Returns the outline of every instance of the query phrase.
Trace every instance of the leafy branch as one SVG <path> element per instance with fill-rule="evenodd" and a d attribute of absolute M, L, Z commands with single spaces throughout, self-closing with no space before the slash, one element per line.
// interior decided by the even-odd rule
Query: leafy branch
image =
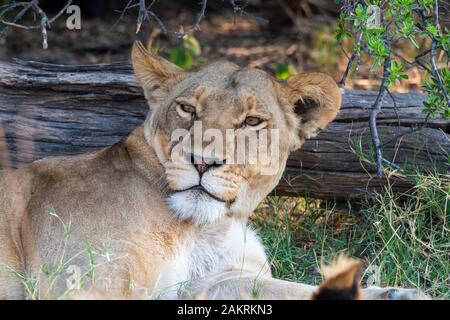
<path fill-rule="evenodd" d="M 354 46 L 346 68 L 341 79 L 340 84 L 344 87 L 348 77 L 352 70 L 357 71 L 362 58 L 371 62 L 371 71 L 377 73 L 381 70 L 382 74 L 377 97 L 370 111 L 369 124 L 373 146 L 375 152 L 378 176 L 383 175 L 383 163 L 398 169 L 398 166 L 383 158 L 382 149 L 383 144 L 378 136 L 377 123 L 377 115 L 382 111 L 383 101 L 387 93 L 394 100 L 389 90 L 396 85 L 399 79 L 409 79 L 405 71 L 407 67 L 417 67 L 425 73 L 425 80 L 422 89 L 427 93 L 427 100 L 423 104 L 423 110 L 427 119 L 438 115 L 444 119 L 450 119 L 450 75 L 449 66 L 450 44 L 450 35 L 447 29 L 440 26 L 439 17 L 439 0 L 342 0 L 341 5 L 341 13 L 339 17 L 336 38 L 340 40 L 347 38 L 354 39 Z M 415 56 L 414 60 L 410 61 L 395 49 L 400 42 L 411 43 L 420 53 Z M 437 57 L 445 57 L 445 61 L 439 61 Z"/>

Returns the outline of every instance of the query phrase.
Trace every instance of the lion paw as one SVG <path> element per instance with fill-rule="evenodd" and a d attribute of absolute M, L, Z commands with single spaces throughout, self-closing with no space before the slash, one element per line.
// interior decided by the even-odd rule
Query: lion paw
<path fill-rule="evenodd" d="M 422 290 L 418 289 L 406 289 L 397 288 L 393 289 L 389 289 L 387 292 L 387 296 L 385 297 L 389 300 L 431 300 L 431 297 L 424 293 Z"/>
<path fill-rule="evenodd" d="M 413 288 L 388 288 L 370 287 L 362 291 L 365 299 L 372 300 L 431 300 L 431 297 L 423 292 L 422 290 Z"/>

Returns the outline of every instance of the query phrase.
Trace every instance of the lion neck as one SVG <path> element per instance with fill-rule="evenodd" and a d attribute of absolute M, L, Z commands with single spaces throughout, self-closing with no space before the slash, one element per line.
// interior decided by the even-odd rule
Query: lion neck
<path fill-rule="evenodd" d="M 123 142 L 123 146 L 134 165 L 144 176 L 148 176 L 153 179 L 157 179 L 159 183 L 165 182 L 160 185 L 161 189 L 167 188 L 164 177 L 165 173 L 163 167 L 159 161 L 155 151 L 151 145 L 147 141 L 144 135 L 144 129 L 142 125 L 132 131 L 129 135 Z"/>

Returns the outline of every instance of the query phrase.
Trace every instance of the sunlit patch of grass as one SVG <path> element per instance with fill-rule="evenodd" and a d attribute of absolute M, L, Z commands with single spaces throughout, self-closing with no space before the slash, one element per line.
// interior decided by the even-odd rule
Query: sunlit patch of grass
<path fill-rule="evenodd" d="M 417 174 L 411 177 L 417 184 L 411 195 L 395 196 L 388 188 L 374 200 L 363 204 L 360 209 L 352 208 L 350 213 L 346 210 L 338 209 L 335 204 L 308 200 L 303 198 L 269 197 L 257 210 L 252 218 L 252 222 L 259 232 L 270 256 L 274 276 L 286 279 L 315 284 L 321 283 L 322 279 L 317 270 L 323 262 L 328 262 L 339 253 L 346 252 L 365 261 L 365 271 L 363 275 L 363 284 L 384 286 L 417 287 L 438 299 L 450 299 L 450 280 L 449 276 L 450 264 L 450 211 L 449 207 L 450 193 L 449 176 L 437 174 Z"/>

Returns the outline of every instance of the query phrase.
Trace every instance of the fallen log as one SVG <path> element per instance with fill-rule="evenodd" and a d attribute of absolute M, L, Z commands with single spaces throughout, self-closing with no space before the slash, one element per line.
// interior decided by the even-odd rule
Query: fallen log
<path fill-rule="evenodd" d="M 112 144 L 125 136 L 144 120 L 148 109 L 145 100 L 128 64 L 122 63 L 94 65 L 63 66 L 31 62 L 17 61 L 13 63 L 0 62 L 0 168 L 16 167 L 46 156 L 78 154 L 95 150 Z M 278 194 L 301 195 L 307 194 L 313 197 L 339 199 L 360 198 L 382 189 L 388 178 L 375 177 L 375 168 L 372 162 L 371 146 L 368 124 L 369 110 L 376 96 L 375 92 L 352 90 L 346 90 L 343 96 L 343 106 L 336 120 L 316 138 L 307 142 L 300 151 L 294 153 L 289 159 L 284 177 L 274 192 Z M 395 106 L 392 99 L 386 97 L 383 109 L 378 118 L 379 133 L 384 144 L 383 152 L 386 159 L 401 167 L 435 168 L 441 171 L 449 171 L 448 157 L 450 148 L 449 131 L 450 123 L 441 119 L 429 119 L 422 130 L 413 130 L 425 125 L 425 117 L 420 106 L 425 96 L 418 93 L 394 94 Z M 390 176 L 389 183 L 396 192 L 405 192 L 413 186 L 409 180 L 395 174 Z"/>

